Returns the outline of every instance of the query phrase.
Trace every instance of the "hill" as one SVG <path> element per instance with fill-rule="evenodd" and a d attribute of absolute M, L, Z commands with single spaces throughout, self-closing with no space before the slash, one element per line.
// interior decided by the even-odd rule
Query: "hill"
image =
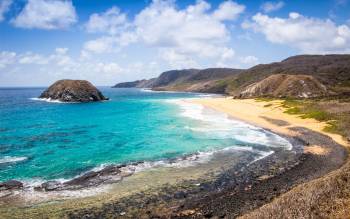
<path fill-rule="evenodd" d="M 327 96 L 346 96 L 350 95 L 350 55 L 300 55 L 287 58 L 280 62 L 276 62 L 268 64 L 261 64 L 245 70 L 240 69 L 220 68 L 210 68 L 201 70 L 193 69 L 175 70 L 164 72 L 157 78 L 151 79 L 117 84 L 113 87 L 146 87 L 155 90 L 190 91 L 195 92 L 218 93 L 231 95 L 240 98 L 258 97 L 263 96 L 305 98 Z"/>
<path fill-rule="evenodd" d="M 237 96 L 250 85 L 260 81 L 272 75 L 278 74 L 293 75 L 309 75 L 322 84 L 328 89 L 327 95 L 346 95 L 350 94 L 350 55 L 301 55 L 299 56 L 293 56 L 282 61 L 269 64 L 264 64 L 258 65 L 244 71 L 231 80 L 227 82 L 226 93 Z M 314 92 L 317 93 L 316 89 Z"/>
<path fill-rule="evenodd" d="M 263 96 L 272 97 L 280 97 L 278 98 L 293 97 L 303 98 L 318 97 L 325 96 L 330 93 L 324 85 L 320 83 L 317 79 L 310 75 L 295 75 L 277 74 L 268 76 L 268 77 L 258 82 L 249 85 L 244 88 L 236 97 L 240 98 L 244 98 L 265 97 Z"/>
<path fill-rule="evenodd" d="M 157 78 L 152 79 L 148 80 L 138 80 L 138 81 L 119 83 L 112 87 L 117 88 L 128 88 L 132 87 L 141 88 L 151 88 L 154 90 L 161 90 L 184 91 L 198 92 L 221 93 L 225 93 L 225 86 L 221 86 L 221 81 L 227 78 L 229 78 L 243 71 L 239 69 L 219 68 L 210 68 L 202 70 L 197 69 L 193 69 L 173 70 L 164 72 Z"/>

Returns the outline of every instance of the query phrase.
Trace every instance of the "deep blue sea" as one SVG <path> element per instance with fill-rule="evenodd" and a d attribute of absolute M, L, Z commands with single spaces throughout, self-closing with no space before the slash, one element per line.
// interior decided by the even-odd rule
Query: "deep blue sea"
<path fill-rule="evenodd" d="M 285 139 L 266 131 L 229 118 L 224 114 L 220 113 L 186 102 L 186 99 L 195 97 L 208 98 L 201 94 L 185 93 L 152 92 L 139 89 L 116 89 L 101 87 L 100 90 L 111 100 L 97 103 L 55 103 L 43 101 L 36 99 L 45 88 L 0 88 L 0 181 L 12 179 L 27 180 L 38 179 L 42 180 L 59 179 L 68 179 L 105 164 L 120 164 L 138 161 L 146 161 L 150 162 L 174 158 L 199 152 L 206 153 L 226 148 L 256 152 L 257 158 L 271 153 L 271 147 L 282 147 L 289 148 L 290 144 Z"/>

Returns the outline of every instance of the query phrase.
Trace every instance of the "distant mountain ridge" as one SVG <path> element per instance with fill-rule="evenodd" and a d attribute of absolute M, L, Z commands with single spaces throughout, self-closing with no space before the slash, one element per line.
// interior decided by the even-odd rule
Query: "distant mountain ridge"
<path fill-rule="evenodd" d="M 304 98 L 337 95 L 350 95 L 350 55 L 298 55 L 286 59 L 280 62 L 276 62 L 268 64 L 260 64 L 246 70 L 225 68 L 191 69 L 175 70 L 164 72 L 157 78 L 132 82 L 120 83 L 113 87 L 146 87 L 155 90 L 190 91 L 195 92 L 216 93 L 227 94 L 239 98 L 248 98 L 265 96 L 282 97 L 291 97 Z"/>
<path fill-rule="evenodd" d="M 138 81 L 119 83 L 112 87 L 117 88 L 128 88 L 132 87 L 141 88 L 150 88 L 156 90 L 188 91 L 195 92 L 224 93 L 224 89 L 220 89 L 219 81 L 225 78 L 234 76 L 242 71 L 241 69 L 217 68 L 209 68 L 201 70 L 197 69 L 193 69 L 173 70 L 164 72 L 157 78 L 146 80 L 136 80 Z"/>

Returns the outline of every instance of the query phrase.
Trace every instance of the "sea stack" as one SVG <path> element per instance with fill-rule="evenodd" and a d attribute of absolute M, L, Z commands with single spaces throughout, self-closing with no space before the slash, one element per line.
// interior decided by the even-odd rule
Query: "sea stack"
<path fill-rule="evenodd" d="M 53 84 L 40 95 L 39 98 L 44 98 L 52 100 L 56 100 L 64 102 L 94 102 L 99 101 L 108 100 L 108 98 L 104 97 L 102 93 L 94 86 L 89 82 L 85 80 L 70 80 L 66 79 L 57 81 Z"/>

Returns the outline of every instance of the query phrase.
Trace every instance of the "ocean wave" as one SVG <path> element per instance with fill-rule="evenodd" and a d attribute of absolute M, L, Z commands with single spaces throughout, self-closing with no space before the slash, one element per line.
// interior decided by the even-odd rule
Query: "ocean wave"
<path fill-rule="evenodd" d="M 184 128 L 194 131 L 203 133 L 216 139 L 227 139 L 229 138 L 244 142 L 251 144 L 255 144 L 264 145 L 270 147 L 275 147 L 284 148 L 288 150 L 292 150 L 292 145 L 289 141 L 282 137 L 278 135 L 258 127 L 248 124 L 244 122 L 232 119 L 227 114 L 216 111 L 198 104 L 191 103 L 183 99 L 173 99 L 171 100 L 166 100 L 167 103 L 177 104 L 180 108 L 181 112 L 180 113 L 181 116 L 185 117 L 202 122 L 202 123 L 195 126 L 187 126 Z"/>
<path fill-rule="evenodd" d="M 0 164 L 10 163 L 14 163 L 24 161 L 28 159 L 27 157 L 16 157 L 6 156 L 2 158 L 0 158 Z"/>

